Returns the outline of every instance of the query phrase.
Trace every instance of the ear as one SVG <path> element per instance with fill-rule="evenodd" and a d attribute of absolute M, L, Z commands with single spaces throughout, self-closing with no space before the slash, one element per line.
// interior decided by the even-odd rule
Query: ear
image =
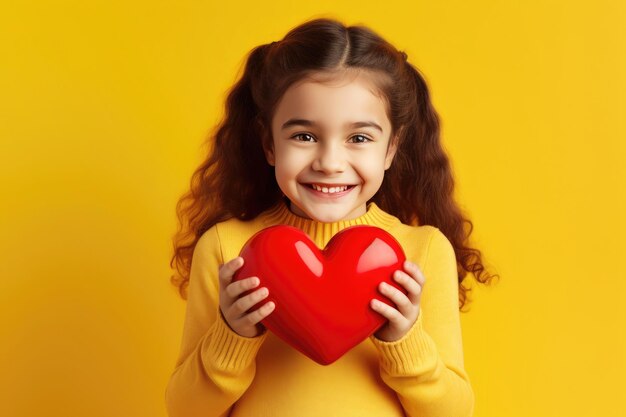
<path fill-rule="evenodd" d="M 265 156 L 267 161 L 271 166 L 275 166 L 275 158 L 273 146 L 273 141 L 272 143 L 271 139 L 268 141 L 263 141 L 263 145 Z"/>
<path fill-rule="evenodd" d="M 392 163 L 394 157 L 397 150 L 398 136 L 395 137 L 397 138 L 393 138 L 389 139 L 391 140 L 390 144 L 388 145 L 387 152 L 385 159 L 385 170 L 389 169 Z"/>
<path fill-rule="evenodd" d="M 275 158 L 273 146 L 273 139 L 272 134 L 262 121 L 261 117 L 257 114 L 255 121 L 256 127 L 260 136 L 261 141 L 261 145 L 266 159 L 269 165 L 275 166 Z"/>

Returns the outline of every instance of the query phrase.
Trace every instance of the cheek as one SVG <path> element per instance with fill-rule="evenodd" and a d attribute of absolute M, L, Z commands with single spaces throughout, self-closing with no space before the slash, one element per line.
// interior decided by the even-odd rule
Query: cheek
<path fill-rule="evenodd" d="M 357 169 L 360 176 L 367 181 L 374 183 L 382 183 L 385 170 L 385 160 L 379 152 L 372 152 L 366 155 L 361 155 L 358 159 Z"/>
<path fill-rule="evenodd" d="M 276 154 L 276 168 L 277 176 L 279 172 L 283 175 L 290 175 L 295 176 L 306 168 L 308 164 L 308 160 L 305 154 L 301 152 L 296 152 L 280 149 Z"/>

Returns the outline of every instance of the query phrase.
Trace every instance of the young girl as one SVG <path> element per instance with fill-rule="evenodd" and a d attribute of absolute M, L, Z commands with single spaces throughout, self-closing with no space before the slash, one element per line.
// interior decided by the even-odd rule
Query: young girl
<path fill-rule="evenodd" d="M 315 19 L 291 30 L 281 41 L 256 47 L 249 56 L 242 76 L 227 97 L 225 118 L 214 135 L 210 155 L 193 176 L 190 192 L 178 203 L 179 217 L 184 227 L 176 238 L 174 261 L 181 276 L 173 279 L 187 305 L 180 355 L 166 389 L 166 404 L 170 417 L 249 416 L 390 416 L 453 417 L 472 416 L 475 397 L 464 366 L 459 309 L 465 304 L 466 290 L 461 283 L 467 272 L 484 272 L 479 251 L 465 245 L 472 227 L 453 200 L 453 180 L 448 159 L 440 144 L 438 116 L 432 106 L 425 81 L 402 53 L 365 26 L 346 26 L 332 19 Z M 402 270 L 395 271 L 394 280 L 407 290 L 407 294 L 382 283 L 379 289 L 397 308 L 372 301 L 371 308 L 388 320 L 381 329 L 329 366 L 319 365 L 267 331 L 260 322 L 277 307 L 271 302 L 253 311 L 247 310 L 269 295 L 254 276 L 232 283 L 233 274 L 244 264 L 238 252 L 254 233 L 275 224 L 287 224 L 304 230 L 322 249 L 335 233 L 351 225 L 366 224 L 385 229 L 400 242 L 408 259 Z"/>

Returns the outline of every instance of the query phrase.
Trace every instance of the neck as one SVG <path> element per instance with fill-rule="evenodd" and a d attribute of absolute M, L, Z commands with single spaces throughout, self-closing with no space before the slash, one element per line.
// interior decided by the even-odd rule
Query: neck
<path fill-rule="evenodd" d="M 267 226 L 277 224 L 285 224 L 296 227 L 304 231 L 315 242 L 318 247 L 323 248 L 326 244 L 336 233 L 345 228 L 356 225 L 369 225 L 377 227 L 387 231 L 393 226 L 399 222 L 399 219 L 387 213 L 381 209 L 373 202 L 368 203 L 365 214 L 353 219 L 327 223 L 321 222 L 297 215 L 288 208 L 289 200 L 285 198 L 279 201 L 276 205 L 264 213 L 264 221 Z"/>

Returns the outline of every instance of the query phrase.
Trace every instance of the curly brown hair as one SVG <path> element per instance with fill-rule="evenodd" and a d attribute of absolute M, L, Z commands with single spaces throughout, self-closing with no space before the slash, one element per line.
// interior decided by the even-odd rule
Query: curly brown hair
<path fill-rule="evenodd" d="M 462 284 L 469 271 L 479 283 L 486 284 L 499 275 L 488 275 L 483 265 L 481 252 L 468 244 L 473 225 L 454 200 L 454 180 L 449 160 L 440 141 L 440 120 L 430 100 L 428 87 L 420 72 L 408 62 L 406 53 L 398 50 L 366 26 L 346 26 L 337 20 L 320 18 L 305 22 L 289 31 L 282 40 L 254 47 L 248 55 L 243 74 L 230 90 L 226 100 L 224 117 L 205 141 L 208 158 L 193 172 L 189 190 L 180 199 L 176 207 L 180 230 L 173 236 L 174 253 L 169 265 L 178 271 L 170 279 L 182 298 L 186 299 L 193 252 L 197 242 L 204 232 L 217 223 L 234 217 L 244 220 L 251 220 L 275 204 L 283 195 L 276 181 L 274 167 L 268 164 L 264 151 L 271 143 L 271 120 L 278 102 L 286 90 L 295 82 L 315 73 L 329 73 L 350 69 L 364 70 L 380 76 L 374 78 L 383 98 L 398 148 L 391 167 L 386 171 L 382 185 L 372 199 L 380 208 L 410 225 L 431 225 L 439 228 L 452 244 L 456 254 L 459 289 L 459 309 L 465 307 L 470 289 Z"/>

